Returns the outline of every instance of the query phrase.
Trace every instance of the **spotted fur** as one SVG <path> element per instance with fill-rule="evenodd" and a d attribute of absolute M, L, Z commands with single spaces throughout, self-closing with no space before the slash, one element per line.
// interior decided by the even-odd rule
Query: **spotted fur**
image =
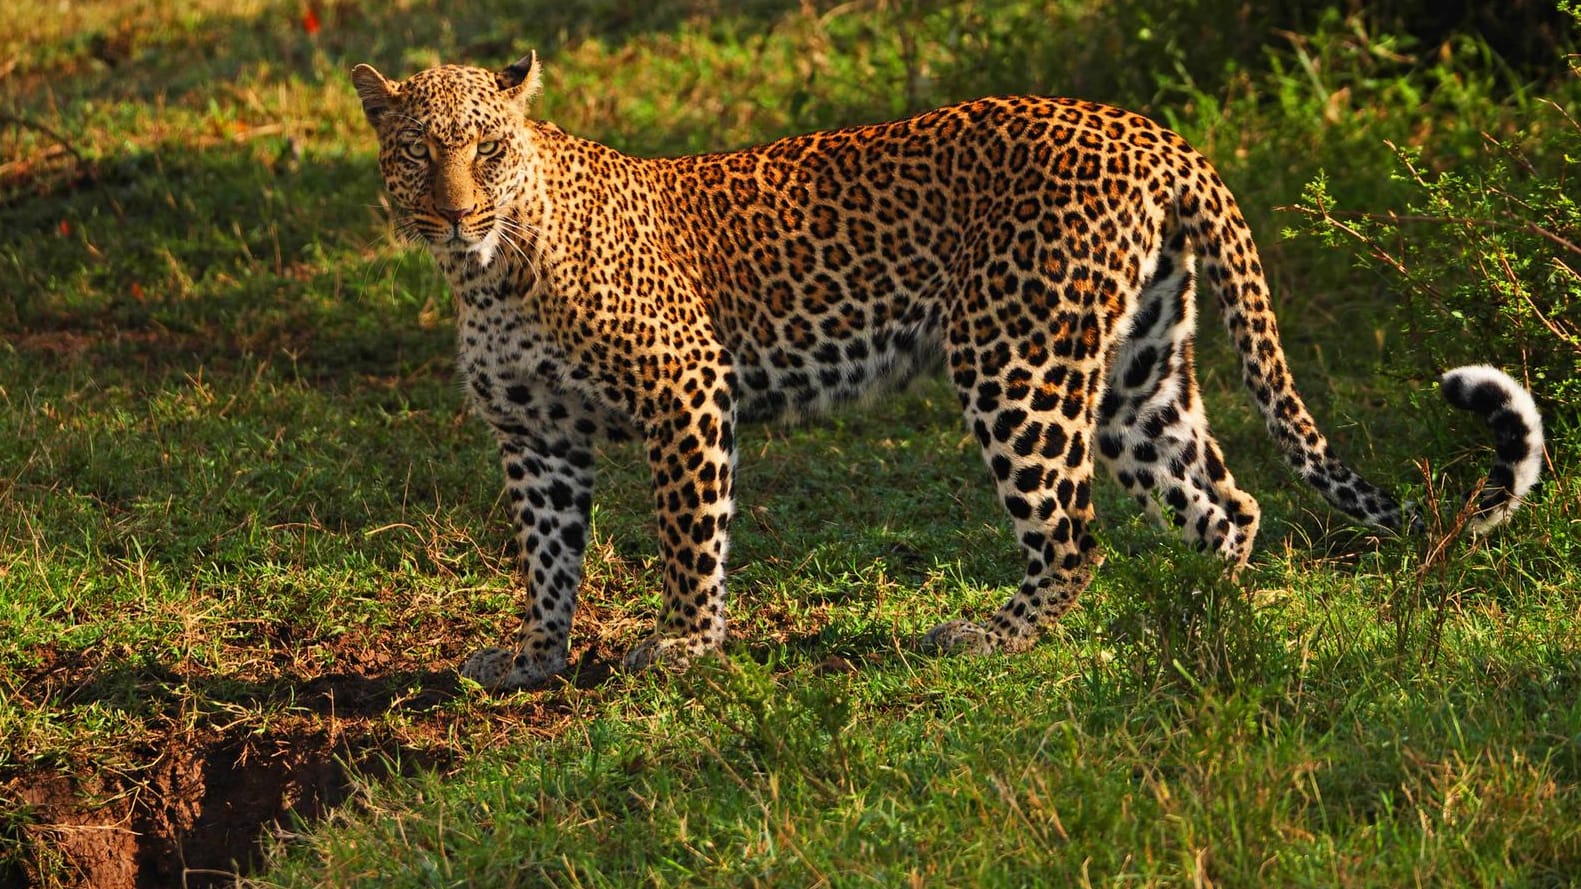
<path fill-rule="evenodd" d="M 1357 476 L 1333 452 L 1291 383 L 1257 250 L 1235 201 L 1208 161 L 1172 132 L 1128 111 L 1070 99 L 985 98 L 889 123 L 797 136 L 745 151 L 661 159 L 632 158 L 528 116 L 541 76 L 532 55 L 500 72 L 444 65 L 395 83 L 363 65 L 352 76 L 380 145 L 380 166 L 403 233 L 428 246 L 456 295 L 460 367 L 472 404 L 497 434 L 527 599 L 516 647 L 479 652 L 462 672 L 492 688 L 537 685 L 565 667 L 591 506 L 595 440 L 636 436 L 647 448 L 663 563 L 664 602 L 656 633 L 627 656 L 629 666 L 686 661 L 719 648 L 726 636 L 724 577 L 740 422 L 817 409 L 893 386 L 942 361 L 1027 559 L 1025 576 L 1012 598 L 983 624 L 959 619 L 933 629 L 927 641 L 948 651 L 1020 650 L 1074 604 L 1099 559 L 1091 533 L 1093 465 L 1100 460 L 1152 515 L 1178 526 L 1186 540 L 1237 567 L 1247 562 L 1259 523 L 1257 502 L 1238 488 L 1206 421 L 1193 370 L 1194 296 L 1199 273 L 1222 314 L 1256 405 L 1291 467 L 1347 515 L 1389 529 L 1402 522 L 1395 499 Z M 1506 377 L 1481 375 L 1445 385 L 1447 394 L 1502 428 L 1540 429 L 1525 392 Z M 1490 524 L 1503 519 L 1528 488 L 1515 470 L 1495 476 L 1482 509 Z M 1500 435 L 1500 466 L 1534 466 L 1541 433 Z"/>

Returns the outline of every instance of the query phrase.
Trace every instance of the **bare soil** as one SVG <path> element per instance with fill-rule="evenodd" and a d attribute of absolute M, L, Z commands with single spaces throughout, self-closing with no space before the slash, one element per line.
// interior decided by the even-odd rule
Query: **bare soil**
<path fill-rule="evenodd" d="M 250 720 L 227 727 L 166 728 L 162 737 L 144 738 L 114 757 L 125 766 L 109 768 L 98 762 L 35 767 L 3 777 L 0 796 L 25 815 L 16 827 L 22 860 L 0 867 L 0 884 L 137 889 L 226 885 L 256 864 L 263 834 L 317 819 L 352 796 L 357 784 L 419 769 L 447 767 L 455 754 L 439 744 L 393 735 L 377 712 L 389 703 L 369 694 L 370 681 L 362 677 L 329 677 L 312 682 L 316 696 L 310 711 L 258 724 Z M 440 732 L 437 715 L 429 731 Z M 454 691 L 434 692 L 436 699 Z"/>
<path fill-rule="evenodd" d="M 290 678 L 243 686 L 254 699 L 253 716 L 226 720 L 224 711 L 195 718 L 183 711 L 204 698 L 202 681 L 171 674 L 149 677 L 148 688 L 197 688 L 195 697 L 166 700 L 147 721 L 150 731 L 119 746 L 17 769 L 0 771 L 0 813 L 15 812 L 0 819 L 0 887 L 61 887 L 65 889 L 151 889 L 231 885 L 260 864 L 263 839 L 271 835 L 288 838 L 296 827 L 325 817 L 337 806 L 356 805 L 357 788 L 400 774 L 447 769 L 470 754 L 535 735 L 552 737 L 570 721 L 570 708 L 561 694 L 537 694 L 479 707 L 453 705 L 461 692 L 453 673 L 377 656 L 375 646 L 359 646 L 366 673 Z M 35 672 L 18 705 L 62 707 L 63 699 L 79 700 L 106 670 L 65 655 Z M 609 678 L 606 660 L 584 649 L 575 684 L 587 687 Z M 228 693 L 234 696 L 236 679 L 226 678 Z"/>
<path fill-rule="evenodd" d="M 171 738 L 159 748 L 141 751 L 149 759 L 146 768 L 127 773 L 45 771 L 14 777 L 5 784 L 4 794 L 17 800 L 30 815 L 21 829 L 26 854 L 12 875 L 24 885 L 57 885 L 125 889 L 228 884 L 255 864 L 260 839 L 266 830 L 316 818 L 350 796 L 354 775 L 372 779 L 387 773 L 387 762 L 400 762 L 403 767 L 439 764 L 432 755 L 407 753 L 398 757 L 340 728 L 302 725 L 257 736 L 229 737 L 222 732 Z"/>

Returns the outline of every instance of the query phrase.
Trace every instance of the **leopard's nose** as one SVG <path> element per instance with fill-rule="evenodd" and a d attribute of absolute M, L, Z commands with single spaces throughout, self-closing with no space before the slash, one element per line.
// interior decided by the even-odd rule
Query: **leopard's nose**
<path fill-rule="evenodd" d="M 465 218 L 473 213 L 476 207 L 476 204 L 463 207 L 457 207 L 435 206 L 436 213 L 446 220 L 453 224 L 458 224 Z"/>

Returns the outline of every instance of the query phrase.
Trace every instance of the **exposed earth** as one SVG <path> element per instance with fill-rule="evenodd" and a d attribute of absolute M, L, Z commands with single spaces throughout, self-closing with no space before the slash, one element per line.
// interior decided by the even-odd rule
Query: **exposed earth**
<path fill-rule="evenodd" d="M 483 703 L 458 700 L 469 695 L 445 666 L 404 663 L 362 640 L 348 645 L 349 661 L 369 670 L 308 677 L 283 676 L 254 684 L 81 663 L 79 654 L 49 660 L 30 676 L 14 706 L 68 711 L 131 683 L 149 691 L 154 711 L 140 736 L 121 743 L 0 770 L 0 810 L 11 812 L 0 849 L 0 885 L 147 889 L 228 885 L 260 864 L 261 842 L 270 835 L 288 840 L 295 826 L 322 818 L 337 805 L 356 805 L 357 788 L 399 774 L 449 767 L 470 753 L 533 735 L 553 735 L 570 717 L 563 695 L 539 694 Z M 576 684 L 591 685 L 610 675 L 605 660 L 584 649 Z"/>

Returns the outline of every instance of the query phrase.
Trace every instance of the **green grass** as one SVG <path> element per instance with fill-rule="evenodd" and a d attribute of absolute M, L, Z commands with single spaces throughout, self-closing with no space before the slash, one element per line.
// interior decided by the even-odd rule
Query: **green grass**
<path fill-rule="evenodd" d="M 727 661 L 680 676 L 626 675 L 614 667 L 652 621 L 660 585 L 640 452 L 605 449 L 569 682 L 495 700 L 456 685 L 454 664 L 514 630 L 506 519 L 489 433 L 464 413 L 452 370 L 449 298 L 426 257 L 393 245 L 380 203 L 373 147 L 345 72 L 365 60 L 394 76 L 441 59 L 499 64 L 537 46 L 549 63 L 543 113 L 572 131 L 646 154 L 730 147 L 989 92 L 1039 90 L 1125 102 L 1176 126 L 1217 161 L 1260 234 L 1296 376 L 1327 429 L 1369 476 L 1421 496 L 1428 484 L 1411 461 L 1428 455 L 1435 489 L 1461 490 L 1485 459 L 1481 432 L 1437 403 L 1385 283 L 1333 245 L 1278 235 L 1319 168 L 1343 206 L 1387 210 L 1407 195 L 1385 140 L 1420 148 L 1437 169 L 1475 162 L 1481 132 L 1532 142 L 1541 99 L 1577 105 L 1576 79 L 1524 83 L 1468 42 L 1412 48 L 1333 17 L 1203 79 L 1204 34 L 1170 35 L 1170 5 L 1065 3 L 602 3 L 321 5 L 310 35 L 299 3 L 21 5 L 0 31 L 0 217 L 0 580 L 0 879 L 86 885 L 59 799 L 44 806 L 35 790 L 68 777 L 82 813 L 222 812 L 217 771 L 195 786 L 161 771 L 184 751 L 241 773 L 296 756 L 339 757 L 341 784 L 251 862 L 258 885 L 1149 885 L 1568 885 L 1581 862 L 1581 504 L 1574 405 L 1545 404 L 1557 443 L 1547 486 L 1505 533 L 1433 553 L 1449 515 L 1424 540 L 1380 540 L 1349 528 L 1288 477 L 1238 386 L 1215 321 L 1204 322 L 1202 375 L 1211 417 L 1239 480 L 1266 508 L 1258 555 L 1236 583 L 1150 526 L 1109 486 L 1098 493 L 1107 560 L 1082 605 L 1027 656 L 956 661 L 918 655 L 915 640 L 940 619 L 992 610 L 1018 580 L 1015 547 L 949 390 L 938 380 L 859 412 L 744 432 L 732 563 L 733 635 Z"/>

